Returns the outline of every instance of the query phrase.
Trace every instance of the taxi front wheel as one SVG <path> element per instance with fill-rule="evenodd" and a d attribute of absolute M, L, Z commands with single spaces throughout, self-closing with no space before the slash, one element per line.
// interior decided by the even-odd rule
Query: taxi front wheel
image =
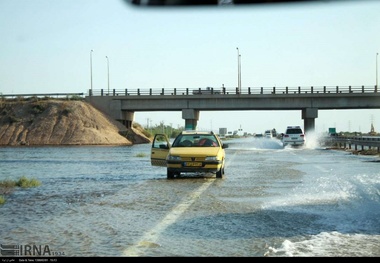
<path fill-rule="evenodd" d="M 167 169 L 167 179 L 173 179 L 175 174 L 174 172 L 169 169 Z"/>
<path fill-rule="evenodd" d="M 216 178 L 223 178 L 225 174 L 224 169 L 224 167 L 223 167 L 218 171 L 216 173 Z"/>

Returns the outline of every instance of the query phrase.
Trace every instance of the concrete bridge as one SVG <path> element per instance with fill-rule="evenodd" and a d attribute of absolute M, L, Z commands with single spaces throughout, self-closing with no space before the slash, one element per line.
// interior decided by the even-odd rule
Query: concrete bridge
<path fill-rule="evenodd" d="M 304 121 L 305 133 L 315 130 L 315 120 L 318 116 L 318 110 L 349 109 L 380 109 L 380 94 L 376 86 L 324 86 L 312 87 L 284 87 L 230 88 L 218 88 L 180 89 L 148 89 L 144 90 L 138 89 L 113 90 L 109 91 L 103 90 L 90 90 L 85 100 L 100 110 L 123 123 L 127 128 L 131 127 L 134 120 L 134 113 L 140 111 L 182 111 L 182 117 L 185 121 L 185 130 L 196 129 L 201 111 L 268 110 L 300 110 L 300 116 Z"/>

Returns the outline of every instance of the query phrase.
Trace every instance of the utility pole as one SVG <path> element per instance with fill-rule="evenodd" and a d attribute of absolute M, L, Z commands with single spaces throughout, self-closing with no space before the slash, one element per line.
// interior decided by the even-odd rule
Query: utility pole
<path fill-rule="evenodd" d="M 378 87 L 378 53 L 376 53 L 376 90 Z"/>
<path fill-rule="evenodd" d="M 110 83 L 109 68 L 109 60 L 108 56 L 106 56 L 107 62 L 107 71 L 108 75 L 107 73 L 108 77 L 108 97 L 110 94 Z"/>
<path fill-rule="evenodd" d="M 92 94 L 93 84 L 93 80 L 92 65 L 92 56 L 93 50 L 91 50 L 90 53 L 90 72 L 91 86 L 90 88 L 91 92 L 91 96 Z"/>
<path fill-rule="evenodd" d="M 236 48 L 237 50 L 238 67 L 238 91 L 240 95 L 241 92 L 241 56 L 239 52 L 239 48 L 238 47 Z"/>

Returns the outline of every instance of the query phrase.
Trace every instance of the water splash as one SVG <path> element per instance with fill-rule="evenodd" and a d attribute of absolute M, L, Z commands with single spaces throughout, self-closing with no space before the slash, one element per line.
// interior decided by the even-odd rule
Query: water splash
<path fill-rule="evenodd" d="M 321 139 L 323 135 L 319 134 L 314 131 L 310 131 L 312 132 L 308 132 L 306 136 L 306 141 L 305 148 L 312 149 L 316 149 L 321 148 Z"/>

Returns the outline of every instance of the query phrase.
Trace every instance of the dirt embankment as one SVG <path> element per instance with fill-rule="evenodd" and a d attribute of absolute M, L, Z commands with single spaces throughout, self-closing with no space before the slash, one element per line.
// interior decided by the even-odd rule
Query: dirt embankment
<path fill-rule="evenodd" d="M 150 143 L 151 139 L 147 136 L 143 128 L 136 123 L 133 128 L 128 130 L 119 122 L 109 117 L 86 102 L 77 100 L 40 99 L 34 98 L 29 100 L 24 100 L 14 101 L 4 100 L 0 101 L 0 146 L 35 145 L 130 145 L 144 143 Z"/>

